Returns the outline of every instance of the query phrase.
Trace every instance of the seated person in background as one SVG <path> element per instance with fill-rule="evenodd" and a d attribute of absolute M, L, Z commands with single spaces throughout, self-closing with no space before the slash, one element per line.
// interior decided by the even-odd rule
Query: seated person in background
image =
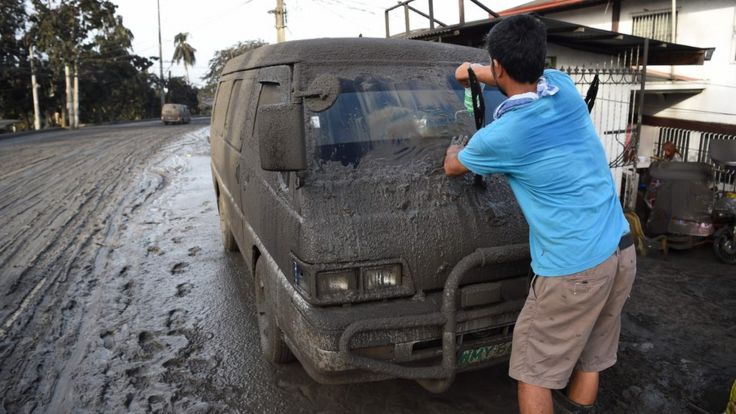
<path fill-rule="evenodd" d="M 681 155 L 677 149 L 673 142 L 669 141 L 663 145 L 663 157 L 665 160 L 682 162 L 683 160 Z"/>

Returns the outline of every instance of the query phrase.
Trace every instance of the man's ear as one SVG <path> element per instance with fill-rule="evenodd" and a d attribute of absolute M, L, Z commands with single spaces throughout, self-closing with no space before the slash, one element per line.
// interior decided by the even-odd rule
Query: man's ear
<path fill-rule="evenodd" d="M 495 72 L 494 77 L 496 78 L 500 78 L 504 76 L 505 76 L 505 70 L 503 66 L 496 59 L 492 59 L 491 65 L 492 63 Z"/>

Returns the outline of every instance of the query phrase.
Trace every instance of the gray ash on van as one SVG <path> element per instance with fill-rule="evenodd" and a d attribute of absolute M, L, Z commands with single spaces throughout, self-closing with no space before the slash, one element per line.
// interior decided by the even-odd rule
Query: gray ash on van
<path fill-rule="evenodd" d="M 508 357 L 514 323 L 526 297 L 529 279 L 528 228 L 504 176 L 447 178 L 442 171 L 443 154 L 453 135 L 473 135 L 475 117 L 464 108 L 464 89 L 454 81 L 453 71 L 459 62 L 488 60 L 485 51 L 458 46 L 407 40 L 361 39 L 320 39 L 265 46 L 230 60 L 223 71 L 213 111 L 211 132 L 212 170 L 225 249 L 240 251 L 254 276 L 262 352 L 270 362 L 283 363 L 295 356 L 315 380 L 325 383 L 370 381 L 396 377 L 415 379 L 432 391 L 446 390 L 457 372 L 498 363 Z M 495 89 L 484 90 L 488 115 L 502 98 Z"/>

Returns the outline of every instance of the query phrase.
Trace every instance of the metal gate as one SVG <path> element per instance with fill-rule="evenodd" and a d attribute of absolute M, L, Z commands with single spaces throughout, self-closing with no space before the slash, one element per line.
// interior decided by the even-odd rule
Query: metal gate
<path fill-rule="evenodd" d="M 559 68 L 572 78 L 582 97 L 586 97 L 592 87 L 597 88 L 597 93 L 591 113 L 591 118 L 605 150 L 616 186 L 617 193 L 621 194 L 624 168 L 635 163 L 641 119 L 636 110 L 635 100 L 642 88 L 643 74 L 642 66 L 635 63 L 639 61 L 639 50 L 635 49 L 624 55 L 616 58 L 599 67 L 592 68 L 580 67 Z"/>

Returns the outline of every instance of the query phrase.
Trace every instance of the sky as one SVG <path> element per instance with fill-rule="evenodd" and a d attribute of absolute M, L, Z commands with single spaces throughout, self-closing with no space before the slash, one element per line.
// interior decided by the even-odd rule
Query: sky
<path fill-rule="evenodd" d="M 196 64 L 188 70 L 191 82 L 202 85 L 201 77 L 206 73 L 209 61 L 217 50 L 225 49 L 240 41 L 261 39 L 269 43 L 276 43 L 275 16 L 268 12 L 276 7 L 277 0 L 160 0 L 163 55 L 165 76 L 170 69 L 172 76 L 184 76 L 184 67 L 171 62 L 174 49 L 174 38 L 177 33 L 189 32 L 188 42 L 196 49 Z M 286 41 L 291 40 L 328 37 L 385 37 L 384 9 L 397 4 L 396 0 L 285 0 L 287 15 Z M 123 17 L 123 24 L 132 31 L 135 37 L 133 44 L 134 53 L 145 57 L 158 56 L 158 37 L 156 0 L 113 0 L 118 6 L 118 14 Z M 435 18 L 446 24 L 458 23 L 458 2 L 454 0 L 434 0 Z M 483 0 L 483 4 L 496 12 L 528 2 L 528 0 Z M 488 14 L 470 1 L 465 1 L 466 21 L 486 19 Z M 390 14 L 390 25 L 392 34 L 403 31 L 404 25 L 403 9 L 395 9 Z M 428 27 L 428 21 L 413 12 L 410 20 L 412 29 Z M 416 0 L 410 5 L 427 13 L 428 0 Z"/>

